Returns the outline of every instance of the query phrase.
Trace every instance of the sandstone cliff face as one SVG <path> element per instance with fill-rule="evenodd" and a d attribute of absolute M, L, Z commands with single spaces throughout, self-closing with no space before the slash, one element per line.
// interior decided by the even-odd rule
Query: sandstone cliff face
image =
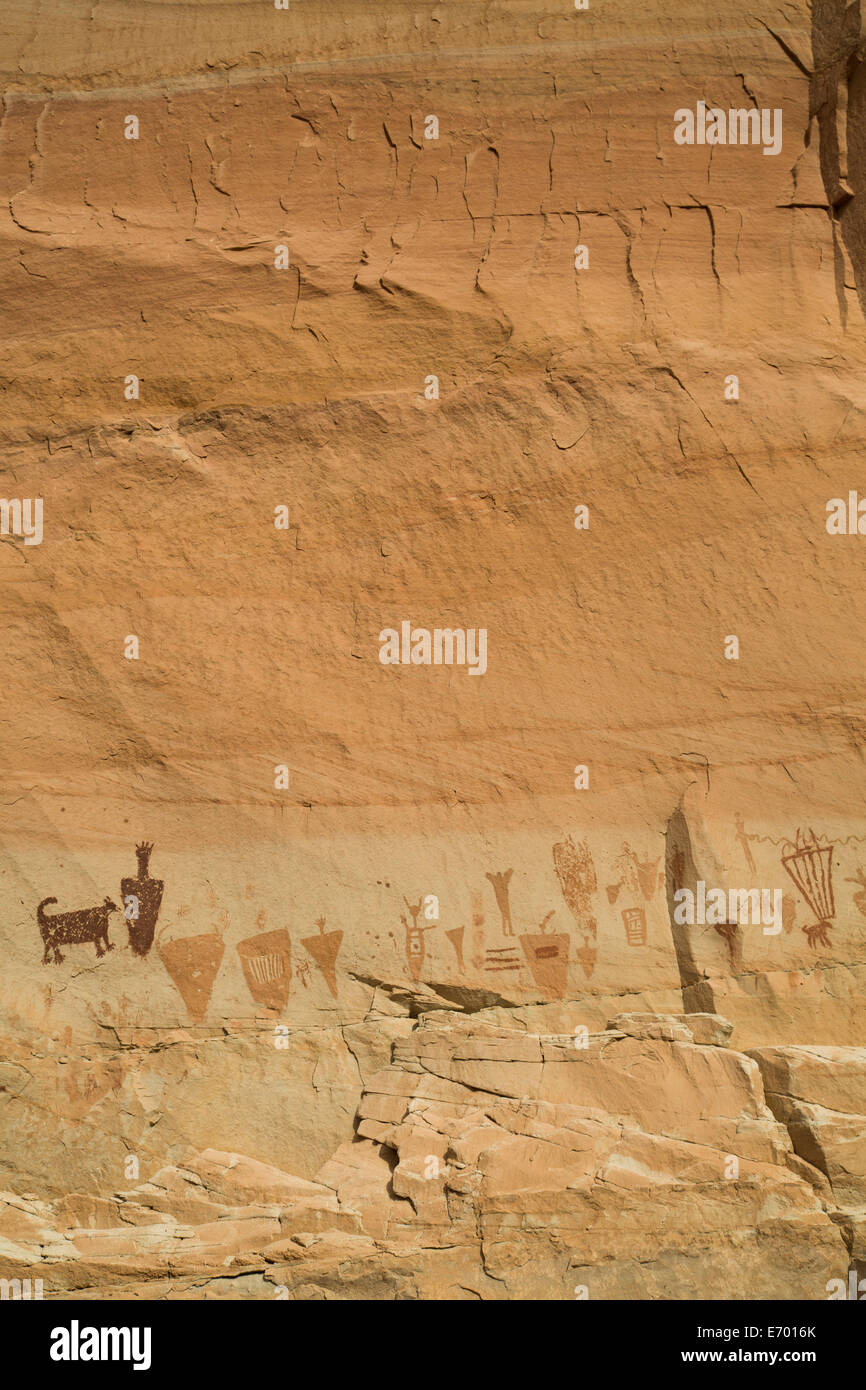
<path fill-rule="evenodd" d="M 61 0 L 49 14 L 6 0 L 0 48 L 0 291 L 10 329 L 0 352 L 3 498 L 43 500 L 43 536 L 0 536 L 5 643 L 0 851 L 0 1272 L 38 1272 L 52 1297 L 825 1298 L 828 1281 L 864 1269 L 866 876 L 861 675 L 864 563 L 857 526 L 866 357 L 864 14 L 842 0 L 650 0 L 427 2 L 170 3 L 140 7 Z M 381 663 L 382 632 L 485 631 L 485 666 Z M 675 115 L 719 111 L 781 114 L 781 145 L 677 143 Z M 831 499 L 853 506 L 854 535 L 828 529 Z"/>
<path fill-rule="evenodd" d="M 752 1058 L 727 1048 L 725 1022 L 712 1015 L 622 1015 L 577 1048 L 573 1036 L 534 1033 L 452 1013 L 434 1011 L 393 1048 L 392 1062 L 369 1079 L 358 1107 L 356 1130 L 309 1183 L 242 1155 L 206 1150 L 122 1190 L 54 1198 L 8 1197 L 0 1213 L 6 1259 L 39 1269 L 51 1292 L 98 1297 L 200 1297 L 204 1279 L 210 1296 L 317 1298 L 695 1298 L 816 1298 L 831 1277 L 846 1280 L 850 1259 L 861 1259 L 866 1156 L 851 1135 L 862 1115 L 846 1116 L 763 1091 L 762 1078 L 771 1076 L 799 1093 L 815 1084 L 815 1069 L 824 1067 L 851 1107 L 866 1100 L 862 1049 L 762 1049 Z"/>

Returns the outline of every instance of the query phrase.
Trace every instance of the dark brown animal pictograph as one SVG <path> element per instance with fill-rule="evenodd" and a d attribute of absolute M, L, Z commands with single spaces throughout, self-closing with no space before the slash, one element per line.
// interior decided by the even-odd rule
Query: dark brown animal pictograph
<path fill-rule="evenodd" d="M 119 910 L 114 902 L 107 895 L 102 905 L 77 911 L 49 916 L 44 911 L 46 906 L 57 902 L 56 898 L 48 897 L 37 906 L 37 920 L 44 945 L 43 964 L 48 964 L 52 950 L 54 964 L 62 963 L 64 956 L 59 949 L 60 945 L 82 944 L 91 942 L 95 944 L 97 957 L 101 958 L 106 952 L 115 949 L 108 939 L 108 927 L 110 914 Z"/>

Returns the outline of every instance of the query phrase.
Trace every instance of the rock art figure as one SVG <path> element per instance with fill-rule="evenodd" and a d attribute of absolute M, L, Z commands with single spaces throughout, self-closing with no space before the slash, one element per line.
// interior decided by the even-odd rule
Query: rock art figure
<path fill-rule="evenodd" d="M 625 930 L 627 943 L 630 946 L 638 946 L 645 945 L 647 941 L 646 911 L 641 907 L 632 907 L 622 910 L 622 918 Z"/>
<path fill-rule="evenodd" d="M 866 916 L 866 872 L 859 865 L 855 872 L 856 876 L 853 878 L 846 878 L 846 882 L 857 884 L 860 890 L 853 895 L 853 900 L 857 908 L 861 915 Z"/>
<path fill-rule="evenodd" d="M 624 842 L 620 853 L 612 864 L 617 877 L 619 888 L 625 888 L 636 894 L 639 890 L 639 886 L 637 870 L 637 856 L 628 843 Z"/>
<path fill-rule="evenodd" d="M 597 922 L 592 912 L 591 896 L 597 889 L 597 876 L 588 844 L 584 841 L 577 846 L 569 835 L 564 842 L 554 845 L 553 850 L 554 864 L 565 902 L 573 916 L 583 940 L 582 946 L 575 953 L 588 979 L 592 974 L 596 959 Z"/>
<path fill-rule="evenodd" d="M 575 950 L 575 956 L 583 969 L 585 977 L 588 979 L 592 977 L 597 957 L 597 948 L 589 943 L 589 939 L 584 939 L 584 944 Z"/>
<path fill-rule="evenodd" d="M 636 860 L 636 865 L 639 884 L 644 899 L 648 901 L 652 898 L 656 890 L 660 857 L 653 860 L 644 861 Z"/>
<path fill-rule="evenodd" d="M 444 933 L 451 943 L 455 951 L 457 958 L 459 973 L 465 973 L 465 968 L 463 956 L 463 943 L 465 928 L 462 926 L 458 928 L 448 930 Z"/>
<path fill-rule="evenodd" d="M 98 959 L 115 948 L 108 940 L 109 915 L 119 910 L 112 900 L 106 896 L 102 905 L 81 910 L 48 916 L 44 910 L 47 905 L 56 903 L 57 899 L 53 897 L 46 898 L 37 906 L 37 920 L 44 947 L 42 964 L 49 964 L 49 954 L 53 951 L 53 963 L 60 964 L 65 958 L 59 949 L 60 945 L 72 945 L 94 942 Z"/>
<path fill-rule="evenodd" d="M 742 943 L 739 933 L 739 921 L 712 923 L 713 928 L 724 940 L 728 953 L 732 972 L 738 973 L 742 963 L 741 957 Z"/>
<path fill-rule="evenodd" d="M 626 885 L 636 894 L 640 892 L 645 900 L 651 900 L 656 890 L 660 859 L 641 861 L 628 843 L 624 843 L 621 854 L 614 863 L 614 868 L 620 879 L 616 886 L 617 890 Z M 611 887 L 608 887 L 608 897 L 612 903 L 616 901 L 616 896 L 611 897 Z"/>
<path fill-rule="evenodd" d="M 149 872 L 149 862 L 153 849 L 153 843 L 142 842 L 135 847 L 138 864 L 138 874 L 136 878 L 125 878 L 121 880 L 121 892 L 130 945 L 135 954 L 142 957 L 146 956 L 152 945 L 164 889 L 164 882 L 150 877 Z"/>
<path fill-rule="evenodd" d="M 404 900 L 412 918 L 412 927 L 407 922 L 405 916 L 401 915 L 401 919 L 405 932 L 405 952 L 410 971 L 414 980 L 419 981 L 426 953 L 424 939 L 424 931 L 435 929 L 436 923 L 432 923 L 429 927 L 419 927 L 418 919 L 423 903 L 423 899 L 413 906 L 404 896 Z"/>
<path fill-rule="evenodd" d="M 280 1012 L 285 1007 L 290 993 L 291 971 L 291 944 L 289 934 L 284 928 L 268 931 L 262 931 L 239 942 L 237 948 L 248 988 L 255 1002 L 268 1009 Z"/>
<path fill-rule="evenodd" d="M 739 842 L 743 850 L 747 865 L 752 874 L 756 874 L 756 868 L 750 847 L 750 841 L 758 837 L 748 835 L 745 830 L 742 814 L 738 813 L 735 816 L 735 822 L 737 830 L 736 838 Z"/>
<path fill-rule="evenodd" d="M 486 953 L 483 964 L 485 971 L 519 971 L 522 967 L 521 959 L 515 947 L 502 947 L 490 948 Z"/>
<path fill-rule="evenodd" d="M 563 998 L 566 992 L 570 939 L 567 933 L 546 935 L 547 924 L 556 913 L 551 910 L 539 925 L 537 933 L 520 935 L 520 942 L 534 979 L 541 990 L 550 998 Z"/>
<path fill-rule="evenodd" d="M 341 930 L 324 933 L 325 918 L 321 917 L 315 921 L 319 932 L 318 936 L 302 939 L 302 944 L 318 965 L 333 997 L 338 999 L 336 961 L 344 935 Z"/>
<path fill-rule="evenodd" d="M 780 861 L 818 920 L 814 923 L 802 928 L 812 949 L 820 945 L 830 947 L 829 933 L 835 913 L 835 907 L 832 883 L 832 855 L 836 843 L 828 842 L 822 845 L 812 829 L 807 836 L 798 828 L 795 841 L 785 843 Z"/>
<path fill-rule="evenodd" d="M 123 1081 L 123 1066 L 117 1061 L 106 1064 L 83 1064 L 74 1068 L 68 1066 L 60 1069 L 56 1081 L 56 1087 L 50 1108 L 65 1119 L 80 1120 L 111 1092 L 119 1089 Z"/>
<path fill-rule="evenodd" d="M 503 872 L 489 873 L 485 875 L 492 885 L 501 916 L 503 936 L 513 936 L 514 932 L 509 901 L 509 885 L 513 872 L 513 868 Z"/>
<path fill-rule="evenodd" d="M 483 898 L 481 892 L 474 892 L 472 896 L 472 928 L 471 939 L 472 953 L 471 962 L 474 969 L 479 970 L 484 966 L 484 954 L 485 934 L 484 930 L 485 916 L 483 906 Z"/>
<path fill-rule="evenodd" d="M 164 928 L 157 942 L 157 953 L 173 982 L 183 998 L 193 1022 L 200 1023 L 204 1018 L 225 950 L 222 937 L 229 921 L 224 912 L 222 925 L 211 932 L 168 940 L 161 944 Z"/>

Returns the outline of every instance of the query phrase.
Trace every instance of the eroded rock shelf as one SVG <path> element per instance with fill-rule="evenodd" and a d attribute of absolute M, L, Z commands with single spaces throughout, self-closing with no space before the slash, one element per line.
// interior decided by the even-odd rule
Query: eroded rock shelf
<path fill-rule="evenodd" d="M 0 352 L 0 586 L 4 639 L 0 812 L 0 1278 L 42 1279 L 47 1299 L 826 1299 L 831 1280 L 866 1277 L 866 840 L 863 695 L 866 300 L 866 34 L 859 0 L 589 0 L 415 0 L 127 4 L 6 0 L 0 20 L 0 293 L 7 330 Z"/>

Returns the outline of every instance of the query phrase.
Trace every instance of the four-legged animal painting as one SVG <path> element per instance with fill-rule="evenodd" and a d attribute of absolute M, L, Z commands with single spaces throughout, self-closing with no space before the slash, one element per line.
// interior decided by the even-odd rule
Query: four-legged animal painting
<path fill-rule="evenodd" d="M 57 902 L 57 898 L 49 897 L 42 901 L 37 907 L 37 920 L 44 945 L 43 964 L 49 964 L 49 956 L 52 951 L 55 965 L 61 963 L 64 958 L 59 946 L 91 942 L 95 944 L 97 958 L 114 948 L 108 939 L 109 915 L 119 909 L 107 895 L 102 905 L 77 911 L 48 916 L 44 910 L 46 906 Z"/>

